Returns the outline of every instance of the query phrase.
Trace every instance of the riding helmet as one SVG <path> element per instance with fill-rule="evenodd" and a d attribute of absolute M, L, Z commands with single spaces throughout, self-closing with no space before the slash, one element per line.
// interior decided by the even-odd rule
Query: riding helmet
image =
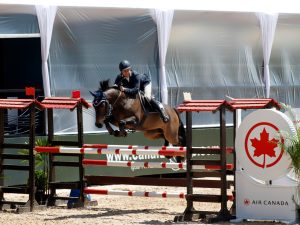
<path fill-rule="evenodd" d="M 124 70 L 125 69 L 131 68 L 130 62 L 128 60 L 124 60 L 120 62 L 119 67 L 120 71 Z"/>

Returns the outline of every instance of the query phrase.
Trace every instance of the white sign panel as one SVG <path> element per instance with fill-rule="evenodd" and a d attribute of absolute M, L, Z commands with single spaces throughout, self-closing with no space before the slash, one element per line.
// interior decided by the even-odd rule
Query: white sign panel
<path fill-rule="evenodd" d="M 280 144 L 284 142 L 284 137 L 281 133 L 283 132 L 286 135 L 295 135 L 296 131 L 292 122 L 286 115 L 279 111 L 270 109 L 262 109 L 254 112 L 245 117 L 237 131 L 235 146 L 237 158 L 239 168 L 236 170 L 241 170 L 259 180 L 267 181 L 279 178 L 288 173 L 290 169 L 290 158 L 284 151 Z"/>

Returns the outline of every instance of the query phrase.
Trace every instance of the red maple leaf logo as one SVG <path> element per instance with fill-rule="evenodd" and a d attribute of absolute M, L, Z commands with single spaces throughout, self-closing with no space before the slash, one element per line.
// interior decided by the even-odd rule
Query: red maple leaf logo
<path fill-rule="evenodd" d="M 268 168 L 273 166 L 277 164 L 281 159 L 284 152 L 283 148 L 277 149 L 280 139 L 283 143 L 283 138 L 276 139 L 274 138 L 270 139 L 271 131 L 274 130 L 277 134 L 280 130 L 273 124 L 266 122 L 261 122 L 252 126 L 247 133 L 245 140 L 245 151 L 250 161 L 255 165 L 262 168 Z M 248 148 L 251 144 L 252 151 Z M 270 159 L 266 160 L 268 156 Z M 251 140 L 251 134 L 253 135 Z"/>
<path fill-rule="evenodd" d="M 244 205 L 248 206 L 248 204 L 249 206 L 251 201 L 248 199 L 244 199 Z"/>
<path fill-rule="evenodd" d="M 267 155 L 270 157 L 276 157 L 275 152 L 275 150 L 274 150 L 278 145 L 279 140 L 277 140 L 274 138 L 271 140 L 269 140 L 269 132 L 268 134 L 265 128 L 264 128 L 262 132 L 260 134 L 260 140 L 256 139 L 258 138 L 250 139 L 253 147 L 255 148 L 253 157 L 254 156 L 259 157 L 262 155 L 266 156 Z"/>

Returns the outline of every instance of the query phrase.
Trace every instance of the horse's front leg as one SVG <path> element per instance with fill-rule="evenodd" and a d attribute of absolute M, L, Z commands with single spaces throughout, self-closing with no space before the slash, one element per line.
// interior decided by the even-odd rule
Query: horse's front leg
<path fill-rule="evenodd" d="M 108 131 L 110 135 L 114 135 L 116 137 L 126 136 L 127 134 L 127 133 L 124 128 L 120 128 L 120 132 L 119 130 L 115 130 L 111 127 L 110 123 L 106 121 L 105 124 L 106 128 Z M 122 129 L 122 133 L 121 131 Z"/>
<path fill-rule="evenodd" d="M 108 121 L 105 121 L 104 123 L 106 128 L 110 135 L 115 135 L 116 137 L 116 132 L 119 132 L 114 130 L 113 129 Z"/>
<path fill-rule="evenodd" d="M 119 127 L 120 131 L 119 136 L 123 136 L 123 137 L 127 136 L 127 133 L 125 129 L 127 125 L 133 126 L 137 125 L 137 120 L 135 116 L 134 116 L 127 118 L 119 121 Z"/>

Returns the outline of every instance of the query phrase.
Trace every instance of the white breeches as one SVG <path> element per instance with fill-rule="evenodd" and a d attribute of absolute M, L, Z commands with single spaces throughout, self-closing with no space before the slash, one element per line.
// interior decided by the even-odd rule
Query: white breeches
<path fill-rule="evenodd" d="M 149 100 L 152 98 L 152 92 L 151 94 L 152 90 L 152 84 L 150 83 L 144 87 L 144 93 L 145 97 Z"/>

